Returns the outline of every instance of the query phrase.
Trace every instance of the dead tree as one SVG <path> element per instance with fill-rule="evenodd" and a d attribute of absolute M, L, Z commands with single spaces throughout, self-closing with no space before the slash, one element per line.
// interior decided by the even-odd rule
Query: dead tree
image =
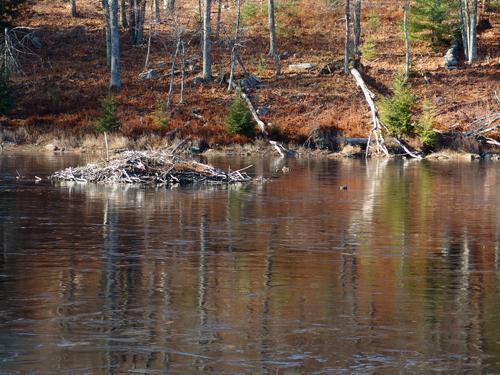
<path fill-rule="evenodd" d="M 183 48 L 182 45 L 182 32 L 179 33 L 179 34 L 175 52 L 172 59 L 171 71 L 171 75 L 170 80 L 166 106 L 166 111 L 169 112 L 171 108 L 172 101 L 174 88 L 175 70 L 177 57 L 181 48 Z"/>

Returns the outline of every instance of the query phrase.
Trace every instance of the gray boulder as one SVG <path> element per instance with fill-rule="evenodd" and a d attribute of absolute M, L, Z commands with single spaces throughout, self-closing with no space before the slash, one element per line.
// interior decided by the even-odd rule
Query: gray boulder
<path fill-rule="evenodd" d="M 139 74 L 139 79 L 142 80 L 151 80 L 160 78 L 160 74 L 157 70 L 153 69 L 149 69 L 149 70 L 143 72 Z"/>

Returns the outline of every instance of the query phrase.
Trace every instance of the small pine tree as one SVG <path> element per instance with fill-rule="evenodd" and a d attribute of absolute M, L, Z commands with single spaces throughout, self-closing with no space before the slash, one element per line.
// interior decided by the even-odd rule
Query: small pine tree
<path fill-rule="evenodd" d="M 118 130 L 121 124 L 118 117 L 116 113 L 116 107 L 114 101 L 113 95 L 107 95 L 101 102 L 101 109 L 102 115 L 96 119 L 95 126 L 96 130 L 100 133 L 104 133 L 104 138 L 106 153 L 106 160 L 109 160 L 109 150 L 108 146 L 107 133 Z"/>
<path fill-rule="evenodd" d="M 0 116 L 6 115 L 13 109 L 15 102 L 13 91 L 13 89 L 10 84 L 9 74 L 2 70 L 0 73 Z"/>
<path fill-rule="evenodd" d="M 255 122 L 253 118 L 251 113 L 244 103 L 240 95 L 238 93 L 230 106 L 228 115 L 226 119 L 226 124 L 228 132 L 232 134 L 238 134 L 245 135 L 252 138 L 255 134 Z"/>
<path fill-rule="evenodd" d="M 119 130 L 120 126 L 120 122 L 116 112 L 116 107 L 114 101 L 113 95 L 109 95 L 101 100 L 101 108 L 100 108 L 102 115 L 96 119 L 95 125 L 97 132 L 102 133 L 107 133 Z"/>
<path fill-rule="evenodd" d="M 424 147 L 432 147 L 434 143 L 435 138 L 437 134 L 436 130 L 434 128 L 434 115 L 429 101 L 425 100 L 423 104 L 423 111 L 417 125 L 417 133 Z"/>
<path fill-rule="evenodd" d="M 415 103 L 415 98 L 412 93 L 410 88 L 407 84 L 403 73 L 397 73 L 394 79 L 392 96 L 383 98 L 379 101 L 380 114 L 380 118 L 383 124 L 386 125 L 392 135 L 399 137 L 403 137 L 412 134 L 414 130 L 414 126 L 412 122 L 413 110 Z"/>
<path fill-rule="evenodd" d="M 423 40 L 429 40 L 433 46 L 442 44 L 445 38 L 452 35 L 456 26 L 454 6 L 454 2 L 447 0 L 415 0 L 413 5 L 410 9 L 409 26 L 409 30 L 413 37 Z"/>
<path fill-rule="evenodd" d="M 168 114 L 164 111 L 165 103 L 160 97 L 157 102 L 157 107 L 155 111 L 153 113 L 153 117 L 154 123 L 158 126 L 162 128 L 167 128 L 169 123 L 169 118 Z"/>

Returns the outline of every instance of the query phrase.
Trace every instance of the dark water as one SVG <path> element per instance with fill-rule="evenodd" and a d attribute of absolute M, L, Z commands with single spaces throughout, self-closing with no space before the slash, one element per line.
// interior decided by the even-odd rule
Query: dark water
<path fill-rule="evenodd" d="M 4 155 L 0 157 L 0 373 L 73 374 L 143 373 L 288 374 L 500 373 L 500 165 L 492 163 L 419 163 L 388 161 L 288 161 L 289 173 L 284 175 L 278 161 L 221 159 L 214 162 L 234 168 L 254 163 L 253 174 L 275 177 L 271 183 L 223 188 L 186 188 L 171 190 L 83 185 L 56 186 L 44 181 L 35 185 L 33 178 L 82 161 L 77 156 Z M 16 180 L 16 170 L 26 179 Z"/>

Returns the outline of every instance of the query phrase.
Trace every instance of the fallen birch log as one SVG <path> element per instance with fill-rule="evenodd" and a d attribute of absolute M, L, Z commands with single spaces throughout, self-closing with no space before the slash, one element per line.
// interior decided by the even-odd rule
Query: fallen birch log
<path fill-rule="evenodd" d="M 375 139 L 377 144 L 378 150 L 382 152 L 387 156 L 389 156 L 389 153 L 384 143 L 383 137 L 381 132 L 381 128 L 377 110 L 375 104 L 373 100 L 375 96 L 367 87 L 361 75 L 358 70 L 353 68 L 351 71 L 351 73 L 355 80 L 358 86 L 362 91 L 364 95 L 371 112 L 373 126 L 370 132 L 367 143 L 366 152 L 365 156 L 368 157 L 372 135 Z"/>
<path fill-rule="evenodd" d="M 361 75 L 358 70 L 353 68 L 351 72 L 357 84 L 361 89 L 365 97 L 365 99 L 370 109 L 372 116 L 373 127 L 371 130 L 368 138 L 365 156 L 368 157 L 372 135 L 375 139 L 378 150 L 383 152 L 388 157 L 389 153 L 385 144 L 382 132 L 383 129 L 388 130 L 380 121 L 377 109 L 374 102 L 375 95 L 368 89 Z M 393 137 L 406 154 L 413 158 L 421 159 L 421 157 L 410 150 L 408 146 L 401 140 L 396 137 Z"/>

